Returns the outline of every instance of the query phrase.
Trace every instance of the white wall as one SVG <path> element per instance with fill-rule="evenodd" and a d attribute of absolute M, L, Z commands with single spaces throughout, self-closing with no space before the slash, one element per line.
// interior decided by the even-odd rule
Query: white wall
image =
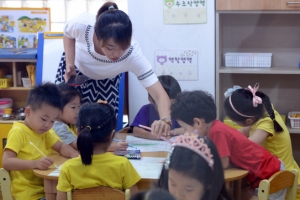
<path fill-rule="evenodd" d="M 128 0 L 128 13 L 132 21 L 133 27 L 133 33 L 134 37 L 138 42 L 145 56 L 153 66 L 154 62 L 154 54 L 155 50 L 187 50 L 194 49 L 198 50 L 198 81 L 179 81 L 180 84 L 183 90 L 191 90 L 200 89 L 205 90 L 215 95 L 215 10 L 215 1 L 207 0 L 207 24 L 175 25 L 163 25 L 163 0 L 152 0 L 148 1 L 140 0 Z M 147 96 L 147 92 L 138 81 L 134 74 L 130 73 L 129 76 L 129 122 L 131 123 L 141 106 L 148 103 Z"/>

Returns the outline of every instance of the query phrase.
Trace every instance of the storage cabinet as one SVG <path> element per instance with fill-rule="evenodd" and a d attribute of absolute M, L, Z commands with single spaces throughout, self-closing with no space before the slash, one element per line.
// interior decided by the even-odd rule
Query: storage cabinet
<path fill-rule="evenodd" d="M 10 74 L 13 78 L 12 87 L 4 88 L 0 88 L 0 98 L 4 98 L 7 97 L 13 99 L 13 110 L 24 107 L 26 106 L 26 102 L 28 94 L 29 94 L 30 88 L 23 87 L 22 84 L 21 80 L 18 81 L 18 75 L 17 77 L 18 72 L 25 71 L 26 73 L 26 66 L 30 64 L 32 64 L 36 65 L 36 59 L 29 59 L 15 58 L 17 59 L 9 58 L 10 59 L 4 58 L 0 58 L 0 70 L 2 67 L 6 73 L 6 75 Z M 2 116 L 0 116 L 0 161 L 1 159 L 0 166 L 1 169 L 2 165 L 2 160 L 3 150 L 6 143 L 7 134 L 11 128 L 14 121 L 15 120 L 2 120 Z M 35 58 L 36 56 L 36 52 L 34 56 Z"/>
<path fill-rule="evenodd" d="M 216 101 L 219 120 L 223 120 L 225 116 L 223 105 L 225 99 L 224 94 L 226 90 L 234 85 L 239 85 L 243 87 L 252 86 L 256 83 L 260 83 L 260 90 L 267 94 L 270 98 L 276 109 L 281 114 L 286 114 L 290 111 L 300 111 L 300 70 L 298 66 L 300 59 L 300 3 L 299 6 L 299 11 L 246 11 L 243 3 L 253 1 L 241 1 L 239 5 L 233 8 L 232 5 L 238 1 L 233 0 L 229 1 L 216 1 L 220 4 L 226 2 L 231 5 L 230 9 L 241 9 L 238 11 L 225 11 L 217 10 L 216 15 Z M 273 53 L 271 68 L 233 68 L 225 67 L 224 56 L 228 52 L 244 52 Z M 294 155 L 297 162 L 300 164 L 300 146 L 295 144 L 300 138 L 300 129 L 293 129 L 289 127 L 293 144 Z M 265 6 L 272 1 L 262 1 Z"/>
<path fill-rule="evenodd" d="M 24 107 L 26 105 L 26 101 L 30 88 L 27 88 L 22 86 L 22 82 L 18 76 L 17 77 L 18 72 L 26 72 L 26 66 L 30 64 L 32 64 L 36 65 L 36 59 L 6 59 L 0 58 L 0 68 L 5 68 L 7 72 L 7 74 L 11 74 L 13 78 L 13 83 L 12 87 L 4 88 L 0 88 L 0 98 L 8 97 L 13 99 L 13 109 Z"/>

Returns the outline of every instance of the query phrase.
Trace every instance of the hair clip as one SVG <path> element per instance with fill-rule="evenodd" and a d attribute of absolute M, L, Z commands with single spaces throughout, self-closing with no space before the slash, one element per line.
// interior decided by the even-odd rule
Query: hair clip
<path fill-rule="evenodd" d="M 90 132 L 92 130 L 91 126 L 86 126 L 86 128 L 90 129 Z"/>
<path fill-rule="evenodd" d="M 110 6 L 109 5 L 108 10 L 113 9 L 114 9 L 114 6 Z"/>
<path fill-rule="evenodd" d="M 234 85 L 233 88 L 228 88 L 226 92 L 224 94 L 225 98 L 227 98 L 231 96 L 234 91 L 238 89 L 242 89 L 242 87 L 237 85 Z"/>
<path fill-rule="evenodd" d="M 168 169 L 169 169 L 170 160 L 174 149 L 176 147 L 183 147 L 188 149 L 196 153 L 202 157 L 208 164 L 211 168 L 212 169 L 213 169 L 214 159 L 213 161 L 213 156 L 211 153 L 210 149 L 206 143 L 205 144 L 204 138 L 193 137 L 193 135 L 188 134 L 190 133 L 186 133 L 183 135 L 181 135 L 176 138 L 172 144 L 172 148 L 169 153 L 165 162 L 165 168 Z"/>
<path fill-rule="evenodd" d="M 96 102 L 99 104 L 107 104 L 108 102 L 107 101 L 99 100 Z"/>

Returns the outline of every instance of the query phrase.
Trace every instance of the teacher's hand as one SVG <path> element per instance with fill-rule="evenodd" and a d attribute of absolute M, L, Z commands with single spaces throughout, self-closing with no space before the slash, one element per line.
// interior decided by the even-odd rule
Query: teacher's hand
<path fill-rule="evenodd" d="M 76 75 L 76 69 L 74 65 L 66 65 L 66 70 L 64 76 L 65 82 L 67 82 L 70 78 L 72 75 Z"/>
<path fill-rule="evenodd" d="M 160 138 L 162 136 L 167 137 L 165 136 L 169 136 L 169 132 L 171 127 L 170 126 L 170 125 L 165 122 L 161 120 L 156 120 L 152 123 L 151 127 L 152 131 L 152 135 L 154 135 L 158 138 Z"/>

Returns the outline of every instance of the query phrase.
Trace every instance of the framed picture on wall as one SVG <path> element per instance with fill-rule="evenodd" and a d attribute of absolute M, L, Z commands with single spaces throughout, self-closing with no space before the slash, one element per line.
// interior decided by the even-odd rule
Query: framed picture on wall
<path fill-rule="evenodd" d="M 42 32 L 51 31 L 50 23 L 51 25 L 50 18 L 50 8 L 10 8 L 0 7 L 0 48 L 37 48 L 37 33 Z"/>

